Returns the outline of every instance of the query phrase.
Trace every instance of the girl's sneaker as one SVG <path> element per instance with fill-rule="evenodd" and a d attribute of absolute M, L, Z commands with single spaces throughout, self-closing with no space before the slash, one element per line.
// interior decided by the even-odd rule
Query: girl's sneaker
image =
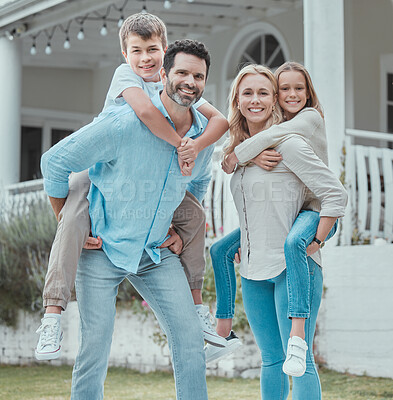
<path fill-rule="evenodd" d="M 288 343 L 286 359 L 283 365 L 283 372 L 288 375 L 292 376 L 297 377 L 303 376 L 306 370 L 306 355 L 308 348 L 307 344 L 301 337 L 294 336 L 288 339 Z"/>
<path fill-rule="evenodd" d="M 57 314 L 45 314 L 41 321 L 41 325 L 36 332 L 41 334 L 40 335 L 36 350 L 35 351 L 35 356 L 37 360 L 51 360 L 59 358 L 61 354 L 61 350 L 60 341 L 62 340 L 63 334 L 61 331 L 60 322 L 61 315 Z"/>
<path fill-rule="evenodd" d="M 218 360 L 227 356 L 232 353 L 238 348 L 242 345 L 242 343 L 235 333 L 231 331 L 229 336 L 225 338 L 226 342 L 226 346 L 222 348 L 216 347 L 209 344 L 205 345 L 205 351 L 206 363 L 209 363 L 213 361 Z"/>

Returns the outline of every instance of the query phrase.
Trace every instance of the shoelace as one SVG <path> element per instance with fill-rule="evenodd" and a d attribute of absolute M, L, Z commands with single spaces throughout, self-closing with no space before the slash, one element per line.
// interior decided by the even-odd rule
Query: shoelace
<path fill-rule="evenodd" d="M 56 335 L 57 330 L 56 327 L 57 324 L 42 323 L 40 327 L 37 329 L 36 333 L 40 333 L 41 334 L 40 339 L 41 344 L 43 347 L 51 345 L 55 345 L 57 340 Z"/>
<path fill-rule="evenodd" d="M 203 321 L 206 326 L 206 327 L 211 328 L 211 324 L 215 321 L 212 320 L 212 317 L 209 311 L 207 310 L 204 314 L 202 311 L 198 311 L 199 314 L 202 315 Z"/>

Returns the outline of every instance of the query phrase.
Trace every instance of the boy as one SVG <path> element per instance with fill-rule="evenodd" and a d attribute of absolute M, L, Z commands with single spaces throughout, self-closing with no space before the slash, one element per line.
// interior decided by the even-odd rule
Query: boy
<path fill-rule="evenodd" d="M 123 105 L 127 100 L 141 121 L 158 137 L 177 147 L 179 152 L 179 162 L 183 175 L 191 175 L 194 160 L 200 151 L 218 140 L 228 128 L 227 120 L 211 106 L 204 101 L 197 109 L 209 119 L 206 131 L 194 141 L 189 138 L 182 139 L 171 126 L 161 112 L 151 103 L 150 98 L 162 89 L 159 72 L 162 66 L 164 53 L 167 46 L 166 29 L 164 23 L 157 17 L 147 13 L 138 13 L 127 18 L 120 31 L 120 38 L 122 51 L 127 63 L 120 66 L 115 73 L 105 103 L 104 109 L 112 105 Z M 59 222 L 49 261 L 43 296 L 46 312 L 39 330 L 40 336 L 35 353 L 37 359 L 42 360 L 56 359 L 60 356 L 62 335 L 60 327 L 61 311 L 66 308 L 75 279 L 77 263 L 84 243 L 86 248 L 101 248 L 100 238 L 89 238 L 90 222 L 86 197 L 90 187 L 87 171 L 71 176 L 68 200 L 50 201 Z M 205 341 L 220 346 L 226 346 L 226 341 L 217 334 L 210 323 L 210 314 L 207 306 L 203 306 L 201 292 L 205 264 L 204 253 L 205 218 L 202 206 L 192 194 L 187 192 L 185 198 L 175 213 L 172 222 L 175 228 L 167 232 L 172 236 L 163 245 L 174 251 L 179 252 L 179 242 L 175 229 L 179 231 L 185 246 L 180 257 L 185 270 L 204 333 Z M 185 83 L 180 89 L 184 95 L 193 95 L 193 88 Z M 151 190 L 146 186 L 145 191 Z"/>

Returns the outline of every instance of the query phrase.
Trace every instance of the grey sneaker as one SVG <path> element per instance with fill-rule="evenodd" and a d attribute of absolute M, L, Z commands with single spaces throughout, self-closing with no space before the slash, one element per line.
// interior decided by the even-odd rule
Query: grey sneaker
<path fill-rule="evenodd" d="M 203 333 L 204 338 L 206 342 L 214 346 L 225 347 L 227 344 L 226 340 L 222 336 L 218 335 L 213 326 L 212 323 L 213 318 L 210 313 L 208 306 L 201 305 L 197 305 L 196 308 L 197 314 L 199 318 L 202 327 Z"/>
<path fill-rule="evenodd" d="M 222 348 L 215 347 L 208 344 L 205 347 L 205 351 L 206 363 L 209 363 L 213 361 L 218 360 L 227 356 L 232 353 L 242 345 L 242 343 L 235 333 L 231 331 L 229 336 L 225 338 L 227 343 L 226 347 Z"/>
<path fill-rule="evenodd" d="M 46 314 L 41 321 L 41 326 L 37 329 L 36 333 L 40 333 L 39 341 L 35 350 L 35 356 L 37 360 L 51 360 L 59 358 L 61 354 L 61 350 L 60 341 L 62 340 L 63 334 L 61 331 L 60 322 L 60 315 L 54 314 Z"/>

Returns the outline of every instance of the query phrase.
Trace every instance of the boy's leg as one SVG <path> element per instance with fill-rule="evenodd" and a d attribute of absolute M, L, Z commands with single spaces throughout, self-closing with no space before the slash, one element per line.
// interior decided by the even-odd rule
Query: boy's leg
<path fill-rule="evenodd" d="M 225 346 L 227 341 L 218 335 L 211 323 L 211 317 L 208 306 L 202 306 L 202 288 L 205 269 L 205 229 L 206 219 L 204 209 L 197 199 L 191 193 L 187 192 L 182 202 L 175 211 L 172 221 L 173 226 L 183 241 L 183 249 L 180 255 L 180 260 L 183 266 L 191 291 L 203 331 L 205 340 L 209 343 L 220 346 Z"/>
<path fill-rule="evenodd" d="M 86 197 L 90 188 L 90 182 L 87 170 L 70 176 L 69 191 L 64 207 L 59 214 L 59 221 L 55 237 L 50 254 L 47 274 L 46 274 L 43 298 L 44 307 L 53 306 L 60 306 L 64 311 L 70 299 L 75 280 L 77 266 L 82 249 L 88 237 L 90 229 L 89 205 Z"/>
<path fill-rule="evenodd" d="M 205 357 L 203 347 L 203 337 L 193 301 L 184 272 L 178 257 L 167 249 L 161 249 L 161 262 L 158 266 L 153 263 L 146 253 L 144 253 L 137 273 L 128 275 L 129 280 L 151 307 L 167 337 L 170 348 L 176 386 L 177 400 L 207 400 L 207 395 Z"/>
<path fill-rule="evenodd" d="M 91 399 L 98 400 L 103 399 L 104 383 L 106 376 L 113 331 L 116 309 L 116 297 L 119 285 L 128 272 L 113 265 L 102 250 L 83 250 L 78 267 L 76 282 L 76 292 L 80 318 L 79 348 L 73 370 L 71 396 L 71 400 L 82 400 Z"/>
<path fill-rule="evenodd" d="M 88 210 L 88 202 L 86 197 L 90 187 L 90 183 L 87 170 L 71 176 L 69 193 L 64 206 L 59 215 L 59 221 L 55 238 L 51 250 L 43 294 L 44 306 L 47 311 L 37 332 L 40 336 L 35 353 L 37 360 L 48 360 L 60 357 L 61 351 L 60 343 L 62 336 L 60 325 L 60 318 L 61 310 L 65 310 L 70 299 L 75 280 L 77 265 L 82 248 L 87 239 L 90 228 L 90 222 Z"/>

